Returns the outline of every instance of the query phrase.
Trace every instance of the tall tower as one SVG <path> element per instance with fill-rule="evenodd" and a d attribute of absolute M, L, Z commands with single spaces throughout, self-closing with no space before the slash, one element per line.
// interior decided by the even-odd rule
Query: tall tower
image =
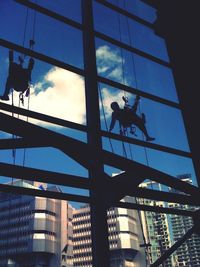
<path fill-rule="evenodd" d="M 33 196 L 25 196 L 2 193 L 0 195 L 0 234 L 1 238 L 0 243 L 0 265 L 3 266 L 45 266 L 51 267 L 60 266 L 73 266 L 72 261 L 72 244 L 70 243 L 72 239 L 72 230 L 70 230 L 71 225 L 70 212 L 71 206 L 65 201 Z M 12 183 L 16 186 L 22 186 L 26 188 L 37 189 L 36 187 L 22 180 L 17 180 Z M 57 188 L 50 188 L 55 192 L 59 189 Z"/>

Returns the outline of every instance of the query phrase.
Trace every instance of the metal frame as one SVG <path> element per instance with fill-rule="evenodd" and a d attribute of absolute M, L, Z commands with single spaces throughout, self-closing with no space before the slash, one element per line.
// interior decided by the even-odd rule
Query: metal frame
<path fill-rule="evenodd" d="M 105 132 L 100 129 L 98 86 L 98 81 L 137 94 L 138 90 L 109 80 L 98 76 L 96 70 L 95 47 L 95 37 L 100 38 L 127 50 L 138 54 L 165 66 L 170 67 L 169 63 L 165 62 L 95 31 L 93 27 L 92 8 L 92 0 L 82 0 L 83 24 L 77 23 L 54 12 L 26 0 L 15 0 L 17 2 L 78 29 L 83 31 L 84 65 L 84 70 L 75 67 L 40 53 L 29 50 L 6 40 L 0 39 L 0 45 L 12 49 L 22 52 L 41 60 L 84 76 L 85 80 L 86 96 L 87 126 L 74 123 L 59 119 L 36 112 L 26 110 L 8 105 L 0 102 L 0 109 L 44 121 L 81 131 L 88 134 L 88 144 L 74 139 L 0 112 L 0 130 L 19 136 L 16 140 L 6 139 L 0 140 L 0 149 L 26 148 L 37 147 L 52 147 L 59 150 L 79 163 L 89 170 L 89 178 L 80 177 L 66 174 L 18 166 L 10 164 L 0 163 L 0 175 L 11 177 L 22 178 L 27 180 L 45 182 L 77 188 L 89 190 L 89 196 L 68 194 L 59 192 L 44 191 L 1 184 L 0 191 L 18 194 L 24 194 L 89 203 L 91 208 L 93 255 L 93 267 L 109 267 L 109 250 L 107 220 L 107 210 L 111 207 L 118 207 L 186 216 L 199 217 L 197 213 L 193 211 L 144 205 L 135 203 L 125 203 L 120 201 L 125 195 L 162 201 L 200 206 L 198 198 L 200 190 L 196 187 L 183 182 L 169 175 L 139 163 L 124 158 L 102 149 L 101 138 L 106 137 L 174 154 L 185 157 L 192 158 L 191 153 L 154 144 L 147 143 L 139 140 Z M 175 194 L 140 188 L 139 186 L 146 178 L 174 188 L 183 193 Z M 152 267 L 158 266 L 193 233 L 196 231 L 196 219 L 194 219 L 194 226 L 176 243 L 155 262 Z M 117 12 L 152 28 L 152 25 L 122 9 L 102 0 L 95 0 Z M 145 93 L 140 92 L 143 97 L 180 109 L 179 104 Z M 104 172 L 104 164 L 124 170 L 124 172 L 112 178 Z"/>

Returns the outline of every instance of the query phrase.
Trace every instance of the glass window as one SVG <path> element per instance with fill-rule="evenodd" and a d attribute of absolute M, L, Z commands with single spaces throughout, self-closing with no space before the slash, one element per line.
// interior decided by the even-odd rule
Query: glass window
<path fill-rule="evenodd" d="M 6 102 L 11 105 L 13 100 L 14 105 L 23 107 L 31 110 L 62 119 L 74 122 L 81 124 L 86 124 L 85 89 L 85 85 L 83 77 L 77 74 L 64 69 L 59 68 L 55 66 L 48 64 L 34 58 L 34 65 L 33 69 L 31 73 L 31 80 L 30 97 L 24 97 L 24 103 L 19 102 L 19 92 L 14 91 L 12 100 L 10 89 L 10 100 Z M 0 95 L 4 95 L 3 94 L 5 90 L 6 80 L 8 76 L 8 56 L 9 52 L 8 49 L 0 49 L 2 53 L 0 54 L 1 68 L 1 73 L 0 80 L 1 88 Z M 30 57 L 26 55 L 23 65 L 24 68 L 27 68 L 29 61 Z M 18 63 L 18 57 L 20 54 L 14 51 L 14 62 Z M 44 124 L 48 127 L 47 123 Z"/>
<path fill-rule="evenodd" d="M 152 7 L 144 3 L 143 1 L 139 0 L 106 0 L 106 1 L 111 3 L 141 18 L 151 23 L 155 21 L 156 17 L 156 10 Z"/>
<path fill-rule="evenodd" d="M 154 137 L 157 144 L 186 151 L 189 151 L 189 148 L 187 140 L 183 121 L 181 113 L 179 109 L 173 108 L 163 104 L 150 100 L 146 98 L 140 98 L 139 105 L 137 111 L 137 115 L 142 118 L 144 112 L 146 124 L 145 125 L 149 136 Z M 100 91 L 102 98 L 100 99 L 101 107 L 101 123 L 103 131 L 108 129 L 111 122 L 111 118 L 112 110 L 110 106 L 111 102 L 118 102 L 120 108 L 123 109 L 125 104 L 121 97 L 125 96 L 123 91 L 109 86 L 104 84 L 99 84 Z M 145 139 L 141 131 L 136 127 L 136 131 L 131 134 L 129 128 L 126 134 L 130 137 L 137 138 L 141 140 L 145 140 Z M 135 95 L 130 94 L 126 94 L 129 100 L 129 104 L 132 106 L 135 100 Z M 112 131 L 115 133 L 120 133 L 120 129 L 117 120 Z M 104 117 L 103 111 L 106 115 Z M 105 123 L 107 123 L 107 128 L 105 124 Z"/>
<path fill-rule="evenodd" d="M 22 5 L 20 5 L 13 1 L 9 0 L 0 4 L 0 23 L 2 26 L 0 32 L 1 38 L 29 48 L 29 42 L 31 38 L 35 40 L 34 50 L 41 53 L 77 67 L 83 68 L 82 34 L 81 31 L 78 30 L 54 19 L 40 13 L 37 13 L 35 23 L 34 22 L 34 11 L 30 9 L 27 17 L 27 8 Z"/>
<path fill-rule="evenodd" d="M 40 0 L 34 1 L 36 0 L 31 0 L 31 2 L 36 3 L 41 6 L 46 8 L 61 15 L 76 21 L 79 22 L 81 22 L 81 0 L 55 0 L 47 0 L 49 1 L 44 0 Z"/>
<path fill-rule="evenodd" d="M 145 92 L 176 102 L 178 102 L 175 86 L 171 69 L 140 56 L 133 53 L 127 51 L 102 40 L 97 38 L 96 41 L 97 70 L 99 75 L 109 79 L 138 89 Z"/>
<path fill-rule="evenodd" d="M 164 40 L 156 35 L 152 29 L 122 15 L 102 5 L 95 3 L 94 6 L 94 20 L 95 30 L 96 30 L 128 45 L 143 51 L 154 56 L 164 60 L 165 61 L 169 61 L 166 48 Z"/>

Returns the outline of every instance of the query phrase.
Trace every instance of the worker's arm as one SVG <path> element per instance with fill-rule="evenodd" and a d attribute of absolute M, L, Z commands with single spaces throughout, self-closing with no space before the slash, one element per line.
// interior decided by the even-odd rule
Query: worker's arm
<path fill-rule="evenodd" d="M 138 111 L 137 110 L 140 98 L 140 97 L 138 94 L 135 99 L 134 106 L 133 104 L 132 111 L 134 112 Z"/>

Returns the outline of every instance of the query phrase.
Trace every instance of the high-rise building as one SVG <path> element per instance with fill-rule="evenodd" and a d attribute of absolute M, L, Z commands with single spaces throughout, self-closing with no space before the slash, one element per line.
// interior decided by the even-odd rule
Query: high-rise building
<path fill-rule="evenodd" d="M 195 234 L 194 234 L 182 244 L 182 246 L 177 249 L 174 254 L 175 262 L 175 267 L 181 267 L 179 266 L 190 267 L 196 267 L 200 266 L 200 237 Z M 190 217 L 174 215 L 170 214 L 172 215 L 169 215 L 169 222 L 171 226 L 171 231 L 173 243 L 180 239 L 193 225 L 193 219 Z M 170 202 L 169 207 L 182 209 L 195 210 L 196 208 L 197 207 L 187 205 L 183 205 L 175 203 L 171 203 Z M 180 175 L 176 177 L 180 179 L 191 184 L 192 184 L 191 174 L 183 174 L 185 175 Z M 170 190 L 171 192 L 173 191 L 174 193 L 174 190 Z"/>
<path fill-rule="evenodd" d="M 149 261 L 152 263 L 159 257 L 163 254 L 162 253 L 170 247 L 182 237 L 193 225 L 193 221 L 191 217 L 183 216 L 172 214 L 169 215 L 146 211 L 147 212 L 142 212 L 142 219 L 146 241 L 146 242 L 150 244 L 148 248 Z M 194 234 L 187 240 L 175 251 L 171 257 L 166 260 L 163 264 L 164 267 L 178 267 L 182 266 L 187 267 L 195 267 L 200 266 L 200 238 Z M 156 206 L 173 208 L 180 209 L 194 210 L 196 208 L 188 205 L 183 205 L 176 203 L 171 203 L 167 204 L 163 201 L 159 201 L 145 200 L 140 200 L 140 202 L 145 204 L 152 205 L 156 204 Z M 142 183 L 142 187 L 155 189 L 159 190 L 161 186 L 160 184 L 150 181 Z M 180 179 L 191 184 L 192 184 L 191 174 L 183 174 L 176 177 Z M 171 192 L 175 192 L 173 189 L 167 189 Z"/>
<path fill-rule="evenodd" d="M 146 262 L 145 254 L 144 249 L 139 246 L 143 243 L 140 221 L 137 211 L 120 208 L 112 208 L 108 210 L 107 215 L 109 237 L 110 255 L 110 267 L 136 267 L 145 266 Z M 73 211 L 73 247 L 74 263 L 74 267 L 83 266 L 92 267 L 92 250 L 91 231 L 90 210 L 90 206 L 85 206 L 80 208 Z M 134 198 L 126 197 L 126 201 L 133 201 Z"/>
<path fill-rule="evenodd" d="M 39 267 L 72 266 L 72 256 L 71 237 L 69 236 L 72 232 L 70 229 L 72 212 L 70 213 L 71 208 L 67 201 L 62 200 L 58 200 L 40 197 L 1 193 L 0 196 L 0 266 L 24 267 L 41 266 Z M 45 190 L 45 184 L 40 183 L 40 185 L 36 183 L 34 185 L 22 180 L 15 180 L 13 185 L 36 189 L 39 186 L 41 190 Z M 59 191 L 60 189 L 56 187 L 52 187 L 51 190 L 55 191 Z"/>
<path fill-rule="evenodd" d="M 160 257 L 163 253 L 165 251 L 171 246 L 171 239 L 169 225 L 168 221 L 168 217 L 166 214 L 162 214 L 149 211 L 145 211 L 144 213 L 142 210 L 141 215 L 142 221 L 147 247 L 146 246 L 148 257 L 149 263 L 152 263 L 156 261 L 156 259 Z M 164 207 L 167 205 L 162 201 L 155 201 L 144 199 L 138 201 L 143 204 L 149 205 L 153 205 L 152 206 L 156 204 L 156 206 Z M 159 190 L 161 186 L 157 183 L 150 181 L 141 184 L 142 187 L 147 188 L 155 189 Z M 169 257 L 165 262 L 163 266 L 166 267 L 173 267 L 174 262 L 172 257 Z"/>

